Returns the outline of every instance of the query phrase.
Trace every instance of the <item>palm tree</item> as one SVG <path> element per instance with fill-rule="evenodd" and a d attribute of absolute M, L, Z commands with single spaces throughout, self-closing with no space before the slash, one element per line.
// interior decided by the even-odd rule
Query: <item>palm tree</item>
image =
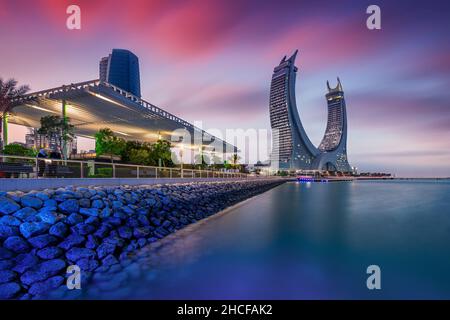
<path fill-rule="evenodd" d="M 12 107 L 11 99 L 19 98 L 26 94 L 30 89 L 28 85 L 24 85 L 17 87 L 18 82 L 14 79 L 10 79 L 5 82 L 0 76 L 0 138 L 0 148 L 3 149 L 3 141 L 1 140 L 6 140 L 6 130 L 4 133 L 2 129 L 3 122 L 5 122 L 7 114 L 11 111 Z"/>

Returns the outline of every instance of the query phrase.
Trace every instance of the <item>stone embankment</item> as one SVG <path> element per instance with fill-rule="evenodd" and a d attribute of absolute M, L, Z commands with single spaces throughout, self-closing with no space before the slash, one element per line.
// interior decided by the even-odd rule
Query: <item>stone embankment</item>
<path fill-rule="evenodd" d="M 67 266 L 78 265 L 82 272 L 84 281 L 130 262 L 130 258 L 137 253 L 139 249 L 166 236 L 187 225 L 212 215 L 232 205 L 268 190 L 284 182 L 276 179 L 258 180 L 251 180 L 139 186 L 95 187 L 70 187 L 24 193 L 20 192 L 0 192 L 0 299 L 31 299 L 45 298 L 50 291 L 59 288 L 59 292 L 66 290 Z"/>

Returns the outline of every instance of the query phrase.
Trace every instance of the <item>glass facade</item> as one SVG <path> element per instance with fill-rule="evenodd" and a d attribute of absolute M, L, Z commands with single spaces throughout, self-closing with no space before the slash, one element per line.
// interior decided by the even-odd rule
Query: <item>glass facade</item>
<path fill-rule="evenodd" d="M 100 80 L 105 81 L 120 88 L 133 94 L 138 97 L 141 97 L 140 84 L 140 80 L 139 61 L 137 56 L 128 50 L 120 49 L 113 49 L 112 53 L 107 57 L 102 58 L 99 65 Z"/>

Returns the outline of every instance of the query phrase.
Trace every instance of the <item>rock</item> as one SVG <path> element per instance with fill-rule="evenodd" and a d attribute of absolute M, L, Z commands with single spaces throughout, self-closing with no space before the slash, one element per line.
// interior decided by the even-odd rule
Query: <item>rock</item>
<path fill-rule="evenodd" d="M 110 228 L 105 225 L 101 225 L 98 230 L 94 233 L 95 236 L 100 238 L 104 238 L 109 234 L 110 230 Z"/>
<path fill-rule="evenodd" d="M 10 214 L 15 212 L 21 208 L 21 207 L 18 203 L 13 200 L 3 196 L 4 197 L 0 197 L 0 213 L 6 214 Z"/>
<path fill-rule="evenodd" d="M 37 212 L 36 210 L 30 207 L 26 207 L 16 211 L 13 215 L 13 216 L 23 221 L 29 221 L 29 220 L 30 218 L 35 216 Z M 30 221 L 31 222 L 33 222 L 34 221 Z"/>
<path fill-rule="evenodd" d="M 167 220 L 166 220 L 162 223 L 162 227 L 167 228 L 170 226 L 171 226 L 171 222 Z"/>
<path fill-rule="evenodd" d="M 83 223 L 81 223 L 76 225 L 71 228 L 72 232 L 75 233 L 82 235 L 87 235 L 92 233 L 95 231 L 95 227 L 89 224 Z"/>
<path fill-rule="evenodd" d="M 118 232 L 120 237 L 126 239 L 131 239 L 133 235 L 133 232 L 131 228 L 127 226 L 123 226 L 118 228 Z"/>
<path fill-rule="evenodd" d="M 93 208 L 102 209 L 104 206 L 104 204 L 102 200 L 100 200 L 96 199 L 98 200 L 93 200 L 91 206 Z"/>
<path fill-rule="evenodd" d="M 57 288 L 63 284 L 65 279 L 61 276 L 54 276 L 44 281 L 35 283 L 31 286 L 28 292 L 33 295 L 42 295 L 47 293 L 52 290 Z"/>
<path fill-rule="evenodd" d="M 4 271 L 0 271 L 0 284 L 10 282 L 14 280 L 17 276 L 17 275 L 14 271 L 6 270 L 2 270 Z"/>
<path fill-rule="evenodd" d="M 49 229 L 49 225 L 43 222 L 25 222 L 20 225 L 20 231 L 25 238 L 29 238 L 34 236 L 37 235 L 43 234 L 45 232 Z"/>
<path fill-rule="evenodd" d="M 56 201 L 53 199 L 47 199 L 49 200 L 45 200 L 44 203 L 44 207 L 52 207 L 56 208 L 57 206 L 57 201 Z"/>
<path fill-rule="evenodd" d="M 85 221 L 86 224 L 90 224 L 93 225 L 98 226 L 99 222 L 100 224 L 100 219 L 97 217 L 96 217 L 90 216 L 92 217 L 88 217 Z"/>
<path fill-rule="evenodd" d="M 75 234 L 71 234 L 63 241 L 59 244 L 59 247 L 65 250 L 68 250 L 73 247 L 83 244 L 85 240 L 85 237 Z"/>
<path fill-rule="evenodd" d="M 96 208 L 80 208 L 79 211 L 80 214 L 88 216 L 92 216 L 97 217 L 99 214 L 99 210 Z"/>
<path fill-rule="evenodd" d="M 36 216 L 37 217 L 42 221 L 42 222 L 47 223 L 52 225 L 56 223 L 57 218 L 57 214 L 54 212 L 48 210 L 45 208 L 51 208 L 49 207 L 45 207 L 39 211 Z"/>
<path fill-rule="evenodd" d="M 71 261 L 75 261 L 74 262 L 84 258 L 88 259 L 92 259 L 96 258 L 96 254 L 95 251 L 91 250 L 91 249 L 75 247 L 71 249 L 66 253 L 66 257 Z"/>
<path fill-rule="evenodd" d="M 149 235 L 151 232 L 149 227 L 147 225 L 146 227 L 142 227 L 134 228 L 133 233 L 134 237 L 137 238 L 143 238 L 149 236 Z"/>
<path fill-rule="evenodd" d="M 105 207 L 101 212 L 100 216 L 103 218 L 105 218 L 110 217 L 111 213 L 111 209 L 109 207 Z"/>
<path fill-rule="evenodd" d="M 38 236 L 28 239 L 28 241 L 32 246 L 36 248 L 41 249 L 57 242 L 58 241 L 57 238 L 51 235 L 45 234 L 47 235 L 42 235 Z"/>
<path fill-rule="evenodd" d="M 41 192 L 36 192 L 34 196 L 39 199 L 45 202 L 45 201 L 49 200 L 49 195 L 47 193 Z"/>
<path fill-rule="evenodd" d="M 89 199 L 85 198 L 79 200 L 79 204 L 81 208 L 90 208 L 91 206 L 91 201 Z"/>
<path fill-rule="evenodd" d="M 0 260 L 0 270 L 9 270 L 14 266 L 14 262 L 11 260 Z"/>
<path fill-rule="evenodd" d="M 62 222 L 58 222 L 50 228 L 49 233 L 52 235 L 62 238 L 66 235 L 68 231 L 68 227 Z"/>
<path fill-rule="evenodd" d="M 138 220 L 142 226 L 146 226 L 150 225 L 150 223 L 146 216 L 144 215 L 139 215 L 137 219 L 138 219 Z"/>
<path fill-rule="evenodd" d="M 119 262 L 113 255 L 109 255 L 102 260 L 102 265 L 105 266 L 109 266 L 119 263 Z"/>
<path fill-rule="evenodd" d="M 89 249 L 93 249 L 97 248 L 99 244 L 95 236 L 91 235 L 89 235 L 87 236 L 87 240 L 85 246 L 85 247 Z"/>
<path fill-rule="evenodd" d="M 19 235 L 19 228 L 14 226 L 8 226 L 0 225 L 0 239 L 4 239 L 11 236 Z"/>
<path fill-rule="evenodd" d="M 21 290 L 21 286 L 14 282 L 10 282 L 10 283 L 1 284 L 0 287 L 0 299 L 9 299 L 14 298 Z"/>
<path fill-rule="evenodd" d="M 42 208 L 43 202 L 41 199 L 35 197 L 29 196 L 23 196 L 21 199 L 21 203 L 23 207 L 30 207 L 36 209 Z"/>
<path fill-rule="evenodd" d="M 27 254 L 22 254 L 18 255 L 15 259 L 15 266 L 11 269 L 19 273 L 23 273 L 28 270 L 37 265 L 39 261 L 39 259 L 34 255 L 30 253 L 25 253 Z"/>
<path fill-rule="evenodd" d="M 113 254 L 116 249 L 116 245 L 109 243 L 105 243 L 107 242 L 100 244 L 98 248 L 97 249 L 97 253 L 99 258 L 102 259 L 108 255 L 111 254 Z"/>
<path fill-rule="evenodd" d="M 120 201 L 113 201 L 112 203 L 112 207 L 115 209 L 121 208 L 123 205 L 124 204 Z"/>
<path fill-rule="evenodd" d="M 56 275 L 65 269 L 66 264 L 64 260 L 58 259 L 52 259 L 54 260 L 49 260 L 41 263 L 36 266 L 31 270 L 25 272 L 20 278 L 22 282 L 26 285 L 30 285 L 34 283 L 43 281 L 51 277 Z"/>
<path fill-rule="evenodd" d="M 98 260 L 94 259 L 83 258 L 83 259 L 78 260 L 76 263 L 76 265 L 78 265 L 82 271 L 87 271 L 91 272 L 95 270 L 100 264 Z"/>
<path fill-rule="evenodd" d="M 123 206 L 121 209 L 125 214 L 130 215 L 134 214 L 135 212 L 131 207 L 127 206 Z"/>
<path fill-rule="evenodd" d="M 77 213 L 72 213 L 66 218 L 65 222 L 70 225 L 76 225 L 76 224 L 84 222 L 84 217 Z"/>
<path fill-rule="evenodd" d="M 145 238 L 141 238 L 137 240 L 139 241 L 137 242 L 140 248 L 144 247 L 147 243 L 147 240 Z"/>
<path fill-rule="evenodd" d="M 13 216 L 7 215 L 6 215 L 0 218 L 0 225 L 9 226 L 21 226 L 19 225 L 23 222 L 17 218 Z"/>
<path fill-rule="evenodd" d="M 72 199 L 68 199 L 59 204 L 59 206 L 58 206 L 61 211 L 65 213 L 75 213 L 79 211 L 79 205 L 78 200 Z"/>
<path fill-rule="evenodd" d="M 28 251 L 30 247 L 28 243 L 22 238 L 18 236 L 11 236 L 13 237 L 8 237 L 5 241 L 3 245 L 6 249 L 10 250 L 16 253 L 23 253 Z"/>
<path fill-rule="evenodd" d="M 45 260 L 49 260 L 54 259 L 59 257 L 63 254 L 63 250 L 57 247 L 48 247 L 40 250 L 36 253 L 38 257 Z"/>

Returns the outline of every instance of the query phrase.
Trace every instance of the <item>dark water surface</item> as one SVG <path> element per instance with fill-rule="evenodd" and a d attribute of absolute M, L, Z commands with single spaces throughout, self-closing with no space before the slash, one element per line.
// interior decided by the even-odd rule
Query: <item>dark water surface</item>
<path fill-rule="evenodd" d="M 164 239 L 160 243 L 142 250 L 140 258 L 124 271 L 120 272 L 110 280 L 121 284 L 101 289 L 91 287 L 86 298 L 192 299 L 318 299 L 436 298 L 450 298 L 450 181 L 424 181 L 337 182 L 333 183 L 287 183 L 249 200 L 236 208 L 188 227 Z M 374 264 L 381 268 L 381 290 L 368 290 L 366 286 L 366 267 Z"/>

